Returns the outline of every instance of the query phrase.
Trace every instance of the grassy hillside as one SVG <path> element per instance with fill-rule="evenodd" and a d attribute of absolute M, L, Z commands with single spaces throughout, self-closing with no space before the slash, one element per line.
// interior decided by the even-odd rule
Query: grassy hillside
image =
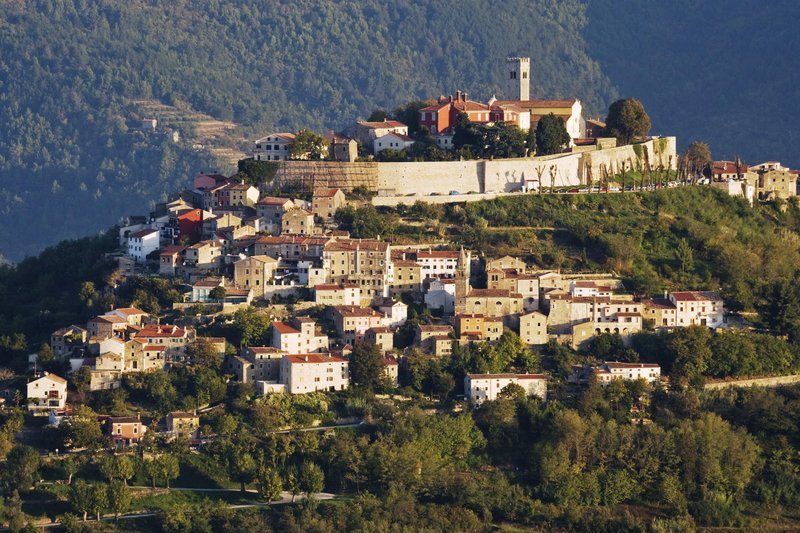
<path fill-rule="evenodd" d="M 461 89 L 483 99 L 501 93 L 503 58 L 511 53 L 535 56 L 533 82 L 535 94 L 562 97 L 578 95 L 596 110 L 604 109 L 613 94 L 611 84 L 587 54 L 581 31 L 586 24 L 585 7 L 580 0 L 570 0 L 555 7 L 546 2 L 516 0 L 492 6 L 490 11 L 478 0 L 450 3 L 428 0 L 411 3 L 307 1 L 171 2 L 88 0 L 22 0 L 0 2 L 0 132 L 0 254 L 16 261 L 64 238 L 81 236 L 108 226 L 122 215 L 147 209 L 149 203 L 186 184 L 192 173 L 216 167 L 209 155 L 133 131 L 137 113 L 126 104 L 131 100 L 149 100 L 206 114 L 213 119 L 241 124 L 240 137 L 277 128 L 339 128 L 379 106 L 392 107 L 414 99 L 434 97 Z"/>

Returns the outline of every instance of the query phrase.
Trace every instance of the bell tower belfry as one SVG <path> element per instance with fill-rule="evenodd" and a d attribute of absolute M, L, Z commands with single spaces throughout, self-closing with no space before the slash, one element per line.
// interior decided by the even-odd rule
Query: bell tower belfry
<path fill-rule="evenodd" d="M 502 99 L 513 100 L 530 100 L 530 57 L 509 57 L 505 59 L 506 65 L 505 93 Z"/>
<path fill-rule="evenodd" d="M 470 285 L 470 257 L 462 246 L 460 251 L 455 273 L 455 314 L 457 315 L 466 312 L 466 300 L 471 288 Z"/>

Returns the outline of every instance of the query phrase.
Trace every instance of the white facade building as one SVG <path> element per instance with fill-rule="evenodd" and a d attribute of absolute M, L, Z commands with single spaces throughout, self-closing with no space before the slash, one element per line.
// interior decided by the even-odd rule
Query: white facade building
<path fill-rule="evenodd" d="M 290 394 L 299 394 L 317 391 L 327 391 L 346 390 L 349 385 L 349 369 L 347 359 L 336 355 L 317 353 L 288 355 L 281 360 L 280 380 Z"/>
<path fill-rule="evenodd" d="M 425 294 L 424 298 L 424 302 L 427 308 L 432 309 L 443 309 L 444 315 L 449 315 L 454 313 L 455 299 L 455 283 L 453 279 L 436 279 L 431 281 L 428 290 Z"/>
<path fill-rule="evenodd" d="M 149 254 L 159 249 L 160 242 L 158 229 L 142 229 L 128 235 L 127 246 L 128 255 L 138 262 L 144 262 Z"/>
<path fill-rule="evenodd" d="M 605 362 L 594 370 L 598 382 L 605 385 L 615 379 L 632 380 L 643 379 L 649 383 L 653 383 L 660 380 L 661 374 L 661 370 L 659 365 L 654 363 L 634 363 L 612 362 Z"/>
<path fill-rule="evenodd" d="M 66 405 L 67 389 L 67 380 L 51 373 L 45 373 L 42 377 L 27 383 L 27 403 L 29 412 L 42 412 L 55 409 L 64 409 Z"/>
<path fill-rule="evenodd" d="M 537 396 L 543 400 L 546 400 L 547 378 L 544 374 L 468 374 L 464 380 L 464 391 L 470 403 L 477 406 L 488 400 L 495 400 L 500 392 L 507 386 L 511 384 L 518 384 L 523 388 L 528 396 Z"/>
<path fill-rule="evenodd" d="M 683 292 L 674 292 L 669 295 L 669 300 L 676 306 L 676 327 L 686 327 L 692 325 L 700 325 L 715 329 L 723 324 L 724 311 L 722 298 L 714 292 L 706 291 L 685 291 Z"/>
<path fill-rule="evenodd" d="M 258 161 L 283 161 L 290 159 L 290 147 L 295 139 L 295 135 L 291 133 L 274 133 L 255 141 L 255 146 L 253 154 L 253 158 Z"/>
<path fill-rule="evenodd" d="M 281 350 L 289 354 L 293 354 L 317 352 L 327 350 L 329 346 L 329 338 L 325 335 L 316 335 L 315 330 L 315 322 L 311 319 L 304 316 L 293 319 L 292 323 L 281 322 L 277 321 L 272 323 L 272 346 Z"/>
<path fill-rule="evenodd" d="M 373 152 L 375 156 L 380 152 L 387 149 L 391 149 L 399 151 L 412 146 L 414 144 L 414 140 L 410 137 L 400 133 L 390 132 L 375 139 L 373 143 Z"/>

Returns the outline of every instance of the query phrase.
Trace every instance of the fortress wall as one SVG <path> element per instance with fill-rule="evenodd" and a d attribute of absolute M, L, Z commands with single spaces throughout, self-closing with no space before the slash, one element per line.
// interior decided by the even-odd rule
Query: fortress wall
<path fill-rule="evenodd" d="M 590 175 L 594 184 L 600 181 L 604 170 L 613 175 L 621 169 L 623 162 L 628 169 L 643 165 L 646 157 L 653 169 L 660 166 L 677 168 L 676 137 L 665 137 L 637 145 L 524 159 L 509 159 L 436 162 L 383 163 L 369 162 L 348 163 L 334 162 L 290 161 L 281 162 L 275 178 L 280 183 L 298 183 L 310 190 L 316 187 L 339 187 L 347 192 L 360 185 L 385 196 L 447 194 L 451 191 L 465 193 L 502 193 L 517 190 L 526 181 L 540 180 L 542 186 L 569 187 L 587 184 Z M 551 175 L 555 176 L 555 183 L 551 183 Z"/>
<path fill-rule="evenodd" d="M 451 191 L 458 191 L 462 193 L 473 192 L 483 192 L 483 167 L 481 161 L 454 161 L 451 162 L 380 163 L 378 170 L 378 190 L 387 195 L 404 194 L 415 194 L 428 195 L 432 193 L 447 194 Z"/>

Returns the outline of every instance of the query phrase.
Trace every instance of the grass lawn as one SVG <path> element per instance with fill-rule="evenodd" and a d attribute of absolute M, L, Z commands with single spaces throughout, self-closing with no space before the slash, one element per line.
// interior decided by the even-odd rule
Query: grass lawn
<path fill-rule="evenodd" d="M 201 504 L 209 502 L 221 502 L 234 505 L 258 504 L 264 502 L 254 493 L 242 493 L 237 490 L 232 491 L 208 492 L 198 492 L 186 490 L 148 489 L 133 489 L 133 500 L 129 511 L 165 510 L 181 504 Z"/>

